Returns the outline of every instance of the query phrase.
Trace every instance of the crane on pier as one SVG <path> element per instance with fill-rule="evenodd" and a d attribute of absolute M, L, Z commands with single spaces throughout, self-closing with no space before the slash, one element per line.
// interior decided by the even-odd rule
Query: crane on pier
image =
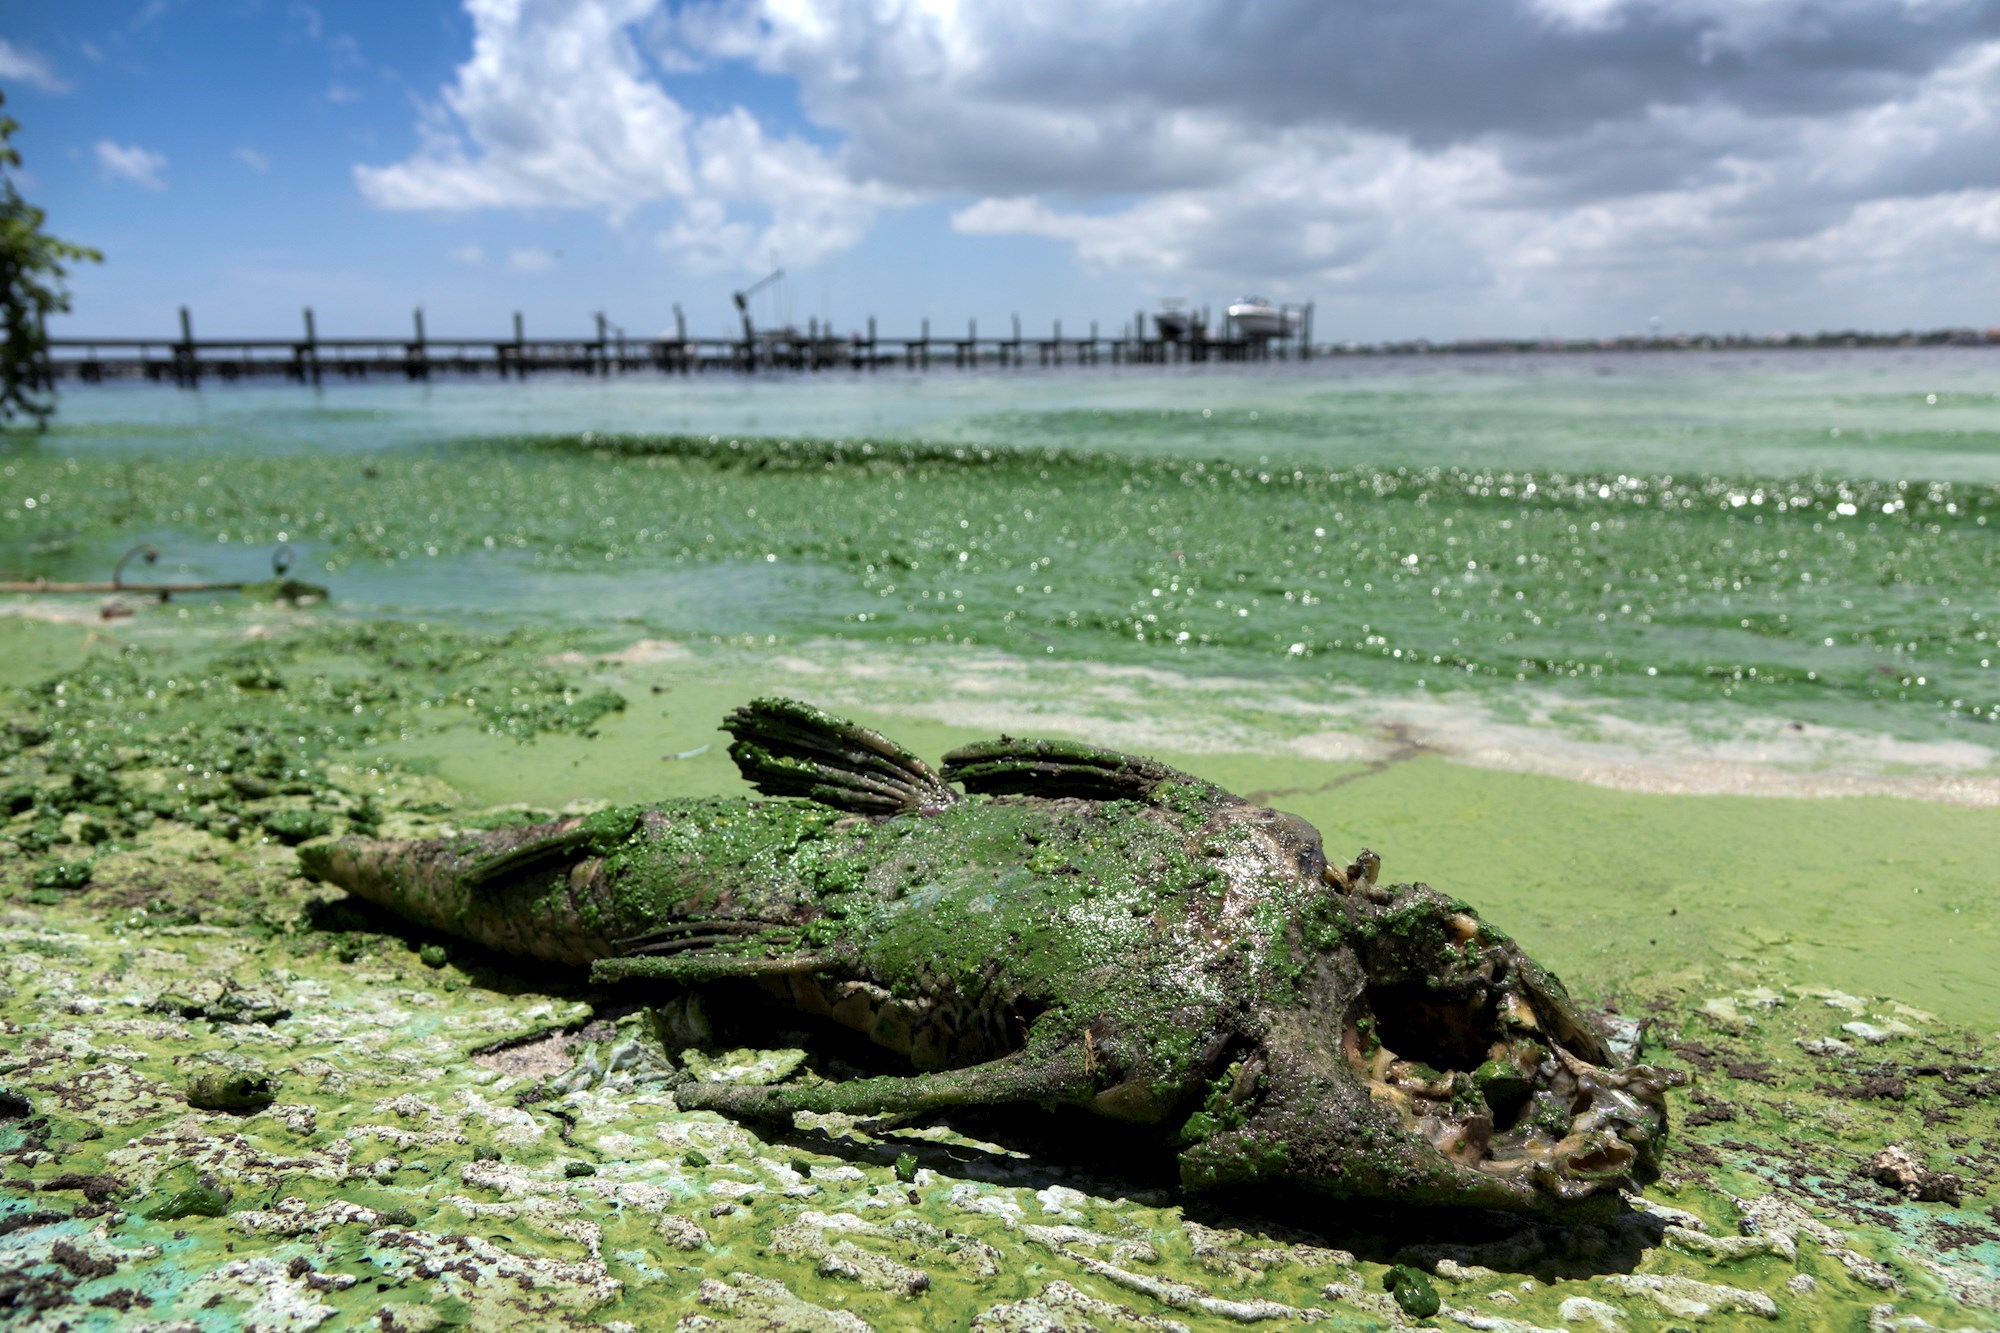
<path fill-rule="evenodd" d="M 755 343 L 755 334 L 749 311 L 749 302 L 752 297 L 784 276 L 784 271 L 780 266 L 746 289 L 732 293 L 732 298 L 741 318 L 745 345 L 754 349 Z"/>

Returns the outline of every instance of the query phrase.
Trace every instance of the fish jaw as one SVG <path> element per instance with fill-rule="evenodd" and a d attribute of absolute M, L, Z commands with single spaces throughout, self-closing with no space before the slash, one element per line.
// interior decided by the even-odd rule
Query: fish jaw
<path fill-rule="evenodd" d="M 1359 873 L 1337 875 L 1295 915 L 1284 943 L 1293 967 L 1269 980 L 1250 1048 L 1182 1130 L 1181 1178 L 1192 1189 L 1283 1183 L 1334 1196 L 1564 1214 L 1616 1206 L 1619 1191 L 1655 1179 L 1668 1121 L 1665 1092 L 1685 1076 L 1646 1065 L 1619 1066 L 1556 979 L 1463 904 L 1422 885 L 1379 885 Z"/>
<path fill-rule="evenodd" d="M 1374 1101 L 1363 1086 L 1331 1064 L 1315 1069 L 1311 1061 L 1294 1062 L 1281 1057 L 1267 1060 L 1263 1098 L 1241 1126 L 1219 1132 L 1187 1147 L 1178 1159 L 1183 1186 L 1197 1192 L 1279 1185 L 1341 1199 L 1482 1207 L 1519 1211 L 1549 1211 L 1554 1200 L 1543 1198 L 1528 1180 L 1495 1177 L 1460 1165 L 1419 1136 L 1408 1131 L 1394 1112 Z"/>
<path fill-rule="evenodd" d="M 1361 1079 L 1343 1062 L 1285 1051 L 1285 1034 L 1274 1034 L 1260 1055 L 1258 1086 L 1239 1124 L 1210 1133 L 1184 1148 L 1179 1160 L 1182 1184 L 1194 1191 L 1281 1184 L 1324 1196 L 1407 1204 L 1477 1207 L 1547 1215 L 1574 1215 L 1616 1206 L 1620 1192 L 1654 1178 L 1666 1117 L 1662 1092 L 1679 1076 L 1642 1065 L 1608 1071 L 1580 1064 L 1562 1092 L 1572 1111 L 1562 1131 L 1524 1134 L 1501 1149 L 1490 1132 L 1490 1115 L 1468 1135 L 1463 1124 L 1440 1124 L 1381 1097 L 1382 1084 Z M 1210 1125 L 1232 1118 L 1209 1116 Z"/>

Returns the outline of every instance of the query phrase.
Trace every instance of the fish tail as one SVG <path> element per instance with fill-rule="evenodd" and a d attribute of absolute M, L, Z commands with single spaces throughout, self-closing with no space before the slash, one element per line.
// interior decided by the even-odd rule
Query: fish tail
<path fill-rule="evenodd" d="M 301 870 L 307 878 L 339 887 L 418 925 L 457 935 L 498 951 L 564 963 L 587 962 L 613 954 L 597 899 L 596 862 L 578 834 L 581 821 L 571 820 L 439 839 L 405 841 L 350 837 L 300 848 Z"/>

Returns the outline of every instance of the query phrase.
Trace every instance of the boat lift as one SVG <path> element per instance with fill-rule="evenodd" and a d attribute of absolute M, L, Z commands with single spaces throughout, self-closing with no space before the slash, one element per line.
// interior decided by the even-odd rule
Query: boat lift
<path fill-rule="evenodd" d="M 749 300 L 767 287 L 784 277 L 784 270 L 780 266 L 747 288 L 732 293 L 732 298 L 740 317 L 743 331 L 744 353 L 749 368 L 756 369 L 757 353 L 756 335 L 749 309 Z"/>

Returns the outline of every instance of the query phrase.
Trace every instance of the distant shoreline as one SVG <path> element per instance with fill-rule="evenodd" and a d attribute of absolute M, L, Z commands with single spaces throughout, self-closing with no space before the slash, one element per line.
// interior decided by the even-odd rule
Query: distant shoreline
<path fill-rule="evenodd" d="M 2000 347 L 2000 325 L 1983 329 L 1961 328 L 1892 332 L 1825 331 L 1816 333 L 1730 334 L 1629 335 L 1609 338 L 1477 338 L 1438 342 L 1422 339 L 1372 343 L 1350 342 L 1315 346 L 1314 355 L 1396 355 L 1639 352 L 1815 350 L 1869 348 Z"/>

